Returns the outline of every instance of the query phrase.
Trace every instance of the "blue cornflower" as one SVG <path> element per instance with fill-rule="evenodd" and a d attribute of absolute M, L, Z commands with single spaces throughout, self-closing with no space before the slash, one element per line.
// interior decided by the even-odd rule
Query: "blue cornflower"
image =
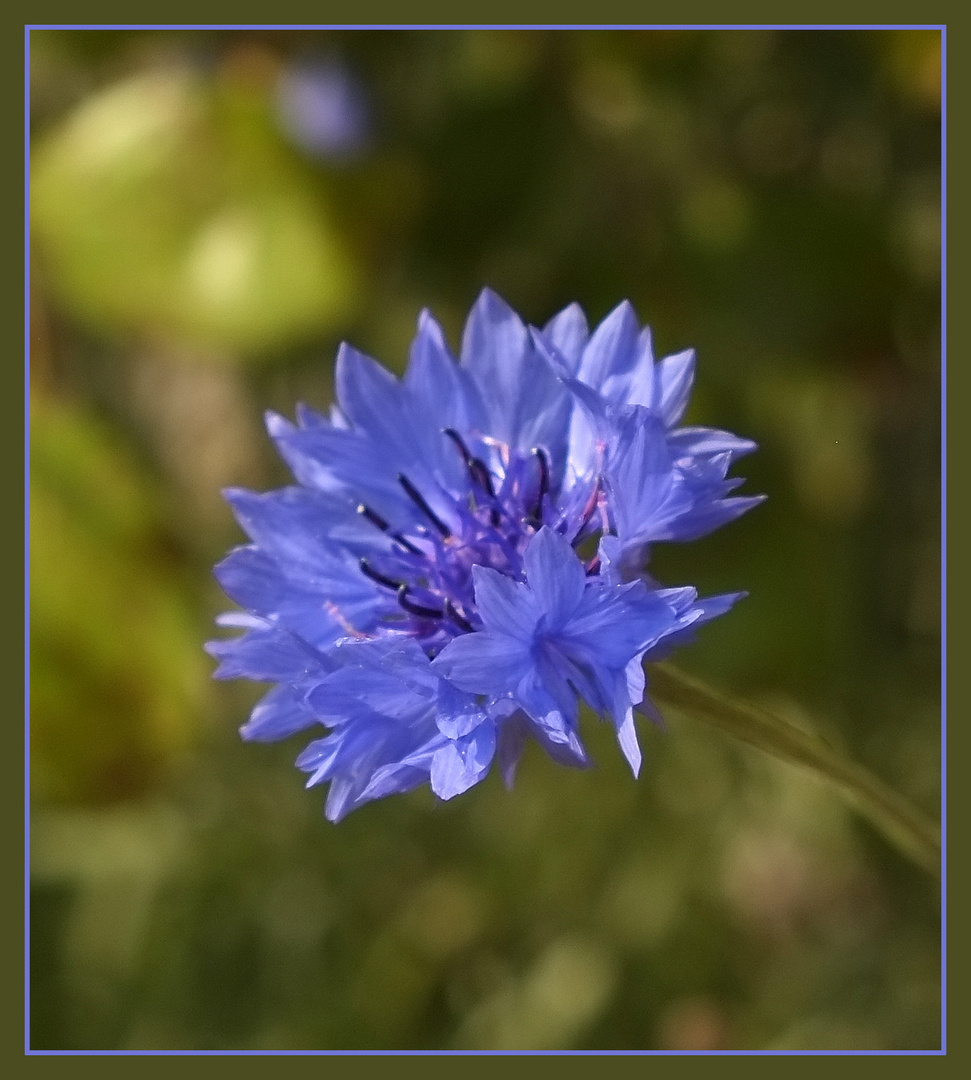
<path fill-rule="evenodd" d="M 729 494 L 741 481 L 726 476 L 734 459 L 754 449 L 754 443 L 714 429 L 679 426 L 693 381 L 694 355 L 689 351 L 654 362 L 650 335 L 625 301 L 591 333 L 579 306 L 567 307 L 542 330 L 528 327 L 497 295 L 485 289 L 468 317 L 458 362 L 433 317 L 422 312 L 405 375 L 400 380 L 345 343 L 337 357 L 337 405 L 328 417 L 298 406 L 297 425 L 270 413 L 267 427 L 298 483 L 263 495 L 237 489 L 225 493 L 251 543 L 234 550 L 214 571 L 225 592 L 245 610 L 219 619 L 243 635 L 207 646 L 220 661 L 216 676 L 274 683 L 240 731 L 245 739 L 275 740 L 318 725 L 327 730 L 296 759 L 313 784 L 330 781 L 326 814 L 335 821 L 364 802 L 426 783 L 444 800 L 479 782 L 495 761 L 509 785 L 527 737 L 535 738 L 558 762 L 582 767 L 589 762 L 578 732 L 580 699 L 612 724 L 635 776 L 641 764 L 633 711 L 656 715 L 645 695 L 644 661 L 662 657 L 744 594 L 699 599 L 694 588 L 662 588 L 643 572 L 651 543 L 695 539 L 761 501 Z"/>

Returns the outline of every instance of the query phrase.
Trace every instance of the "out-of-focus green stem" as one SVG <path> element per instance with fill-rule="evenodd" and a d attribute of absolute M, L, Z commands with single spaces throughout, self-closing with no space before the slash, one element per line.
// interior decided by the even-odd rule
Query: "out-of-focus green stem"
<path fill-rule="evenodd" d="M 819 737 L 806 732 L 764 709 L 734 701 L 666 663 L 650 665 L 648 672 L 651 696 L 667 702 L 678 710 L 701 717 L 730 734 L 781 759 L 810 769 L 828 779 L 857 811 L 864 816 L 907 857 L 932 874 L 940 875 L 941 840 L 939 827 L 894 790 L 863 767 L 845 758 Z"/>

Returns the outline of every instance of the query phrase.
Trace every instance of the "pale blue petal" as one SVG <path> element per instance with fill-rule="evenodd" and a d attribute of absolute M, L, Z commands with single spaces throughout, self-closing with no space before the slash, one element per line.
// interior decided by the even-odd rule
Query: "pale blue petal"
<path fill-rule="evenodd" d="M 344 544 L 355 543 L 362 550 L 377 540 L 373 528 L 356 513 L 354 505 L 346 498 L 294 486 L 265 493 L 257 493 L 238 488 L 225 489 L 223 495 L 232 508 L 238 522 L 255 544 L 279 559 L 304 563 L 320 559 L 332 566 L 335 555 Z"/>
<path fill-rule="evenodd" d="M 209 641 L 205 647 L 207 652 L 221 662 L 214 675 L 218 678 L 224 679 L 240 677 L 262 682 L 295 682 L 315 671 L 326 673 L 332 666 L 320 652 L 294 634 L 274 629 L 265 631 L 253 630 L 233 639 Z"/>
<path fill-rule="evenodd" d="M 254 707 L 248 720 L 240 729 L 241 736 L 248 741 L 277 741 L 314 725 L 318 722 L 313 713 L 303 701 L 303 693 L 289 685 L 281 684 L 270 690 Z"/>
<path fill-rule="evenodd" d="M 485 289 L 480 295 L 467 321 L 462 341 L 461 364 L 472 376 L 486 406 L 491 435 L 512 447 L 527 450 L 535 446 L 543 447 L 550 455 L 556 477 L 562 471 L 572 400 L 548 362 L 535 349 L 531 333 L 516 313 L 491 290 Z"/>
<path fill-rule="evenodd" d="M 432 760 L 430 777 L 432 790 L 440 798 L 447 800 L 467 790 L 483 778 L 491 765 L 496 750 L 496 734 L 494 725 L 486 724 L 479 727 L 472 733 L 454 742 L 450 742 L 436 752 Z"/>
<path fill-rule="evenodd" d="M 600 389 L 609 377 L 615 373 L 629 371 L 632 358 L 637 354 L 640 326 L 635 312 L 631 304 L 625 300 L 616 307 L 595 329 L 585 349 L 578 373 L 579 380 L 596 389 Z"/>
<path fill-rule="evenodd" d="M 628 405 L 642 405 L 657 411 L 659 399 L 659 388 L 656 376 L 651 330 L 645 326 L 638 336 L 636 344 L 626 357 L 618 358 L 613 373 L 604 380 L 600 390 L 604 397 L 615 407 L 621 408 Z"/>
<path fill-rule="evenodd" d="M 638 653 L 667 632 L 678 627 L 677 616 L 670 604 L 638 581 L 625 585 L 590 588 L 575 616 L 561 631 L 562 640 L 583 646 L 588 655 L 598 658 L 600 663 L 613 667 L 623 667 Z"/>
<path fill-rule="evenodd" d="M 684 427 L 672 431 L 668 436 L 668 441 L 675 457 L 709 455 L 728 452 L 735 458 L 751 452 L 757 448 L 757 444 L 751 440 L 741 438 L 731 433 L 715 429 L 700 427 Z"/>
<path fill-rule="evenodd" d="M 394 794 L 399 794 L 412 790 L 424 783 L 428 782 L 433 754 L 428 751 L 427 762 L 421 767 L 411 764 L 396 762 L 378 768 L 359 797 L 360 802 L 375 800 Z"/>
<path fill-rule="evenodd" d="M 695 363 L 695 353 L 692 348 L 661 360 L 656 366 L 655 377 L 659 385 L 659 411 L 667 426 L 671 427 L 680 420 L 687 406 L 694 379 Z"/>
<path fill-rule="evenodd" d="M 426 310 L 419 317 L 418 332 L 411 348 L 410 360 L 404 379 L 404 384 L 410 394 L 416 410 L 428 428 L 436 434 L 448 427 L 465 432 L 484 432 L 487 428 L 487 413 L 480 394 L 468 372 L 461 369 L 449 350 L 441 327 Z M 450 457 L 455 457 L 453 448 Z"/>
<path fill-rule="evenodd" d="M 499 696 L 510 693 L 528 669 L 530 662 L 528 644 L 506 636 L 483 631 L 458 636 L 447 645 L 432 663 L 432 669 L 459 688 L 472 693 Z"/>
<path fill-rule="evenodd" d="M 377 362 L 346 343 L 342 343 L 338 351 L 335 373 L 335 385 L 341 409 L 351 422 L 377 440 L 388 439 L 395 446 L 401 441 L 401 427 L 403 416 L 401 405 L 401 388 L 396 378 Z"/>
<path fill-rule="evenodd" d="M 540 679 L 538 672 L 533 669 L 528 669 L 516 686 L 514 696 L 531 720 L 541 729 L 548 740 L 554 744 L 564 747 L 571 756 L 582 755 L 582 748 L 575 729 L 577 708 L 575 696 L 572 705 L 573 716 L 564 715 L 557 701 Z"/>
<path fill-rule="evenodd" d="M 572 303 L 551 319 L 543 329 L 543 336 L 558 352 L 565 361 L 570 374 L 576 374 L 582 357 L 583 351 L 589 339 L 589 329 L 585 315 L 579 304 Z"/>
<path fill-rule="evenodd" d="M 462 339 L 461 364 L 473 377 L 486 402 L 495 435 L 506 442 L 515 443 L 515 420 L 520 402 L 524 366 L 529 345 L 528 331 L 519 316 L 493 291 L 485 288 L 480 294 L 467 320 Z"/>
<path fill-rule="evenodd" d="M 491 718 L 478 702 L 475 696 L 461 690 L 443 679 L 439 682 L 436 701 L 436 723 L 439 731 L 449 739 L 459 739 L 468 735 L 483 723 L 492 723 Z"/>
<path fill-rule="evenodd" d="M 580 603 L 586 583 L 584 567 L 567 540 L 545 526 L 533 536 L 525 552 L 524 561 L 528 587 L 535 597 L 537 608 L 542 612 L 546 630 L 558 629 L 568 620 Z"/>
<path fill-rule="evenodd" d="M 309 573 L 294 562 L 287 567 L 293 578 L 286 577 L 279 563 L 254 547 L 235 548 L 215 569 L 214 574 L 228 596 L 251 611 L 272 618 L 273 622 L 320 648 L 331 644 L 353 627 L 359 632 L 366 632 L 372 625 L 383 603 L 374 586 L 353 568 L 343 564 L 331 574 Z"/>
<path fill-rule="evenodd" d="M 639 775 L 642 760 L 642 756 L 634 723 L 632 708 L 628 708 L 625 713 L 623 719 L 616 729 L 618 742 L 623 753 L 630 765 L 633 774 L 635 778 Z"/>
<path fill-rule="evenodd" d="M 472 570 L 476 605 L 483 622 L 488 630 L 523 641 L 531 640 L 538 616 L 535 606 L 528 590 L 511 579 L 488 567 L 474 566 Z"/>
<path fill-rule="evenodd" d="M 738 518 L 744 513 L 765 501 L 766 496 L 754 496 L 750 497 L 733 497 L 701 504 L 696 507 L 686 508 L 679 516 L 670 518 L 664 526 L 654 531 L 651 540 L 674 540 L 684 542 L 695 540 L 707 535 L 716 529 Z"/>
<path fill-rule="evenodd" d="M 655 528 L 658 521 L 666 520 L 665 508 L 675 493 L 676 476 L 661 421 L 646 408 L 638 407 L 627 411 L 620 421 L 617 435 L 610 449 L 605 476 L 610 502 L 610 508 L 617 534 L 625 545 L 656 539 Z"/>

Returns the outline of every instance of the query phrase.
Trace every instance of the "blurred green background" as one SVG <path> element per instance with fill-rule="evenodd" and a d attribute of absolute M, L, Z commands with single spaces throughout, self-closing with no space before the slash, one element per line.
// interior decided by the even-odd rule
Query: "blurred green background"
<path fill-rule="evenodd" d="M 667 734 L 642 726 L 646 766 L 634 782 L 606 727 L 585 721 L 597 768 L 576 774 L 529 752 L 511 794 L 495 776 L 448 805 L 424 790 L 371 805 L 333 827 L 291 763 L 303 743 L 243 745 L 236 734 L 260 688 L 211 682 L 202 644 L 223 601 L 210 567 L 241 536 L 218 492 L 228 484 L 267 488 L 287 480 L 262 429 L 262 410 L 329 405 L 334 351 L 343 338 L 401 370 L 420 307 L 432 308 L 456 344 L 467 309 L 487 284 L 536 324 L 576 299 L 595 322 L 625 296 L 653 327 L 659 356 L 694 345 L 700 369 L 689 420 L 739 431 L 762 447 L 738 469 L 769 502 L 702 542 L 655 551 L 656 576 L 705 593 L 746 588 L 751 596 L 677 659 L 686 669 L 821 731 L 936 817 L 939 798 L 940 33 L 914 30 L 319 30 L 315 31 L 36 30 L 31 33 L 32 182 L 31 471 L 32 675 L 32 1046 L 36 1049 L 617 1049 L 935 1049 L 940 1043 L 938 890 L 811 777 L 738 745 L 690 717 L 669 714 Z"/>

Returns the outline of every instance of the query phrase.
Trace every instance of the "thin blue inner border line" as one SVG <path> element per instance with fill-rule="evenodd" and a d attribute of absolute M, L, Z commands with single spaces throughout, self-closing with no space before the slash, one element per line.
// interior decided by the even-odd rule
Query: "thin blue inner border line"
<path fill-rule="evenodd" d="M 25 24 L 25 29 L 69 29 L 74 30 L 99 29 L 154 30 L 165 29 L 210 30 L 283 29 L 289 30 L 310 29 L 550 29 L 578 30 L 603 29 L 775 29 L 808 30 L 899 29 L 916 30 L 923 29 L 944 31 L 947 24 L 680 24 L 507 24 L 406 24 L 390 23 L 361 24 L 355 23 L 335 24 L 66 24 Z"/>

